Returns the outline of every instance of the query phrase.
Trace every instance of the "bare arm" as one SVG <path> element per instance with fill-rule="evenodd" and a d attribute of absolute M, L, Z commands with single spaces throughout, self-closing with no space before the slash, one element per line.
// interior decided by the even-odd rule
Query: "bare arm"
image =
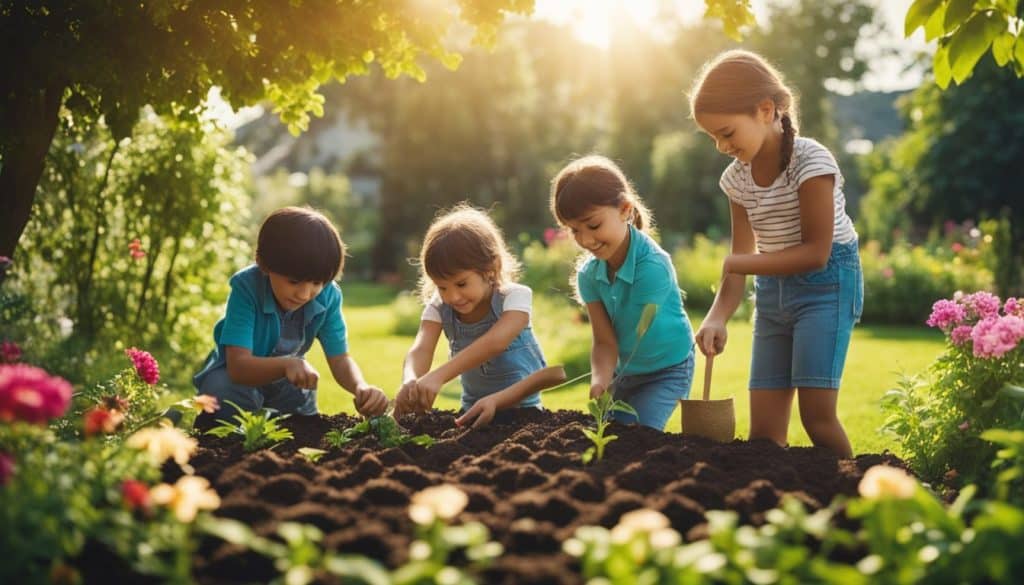
<path fill-rule="evenodd" d="M 599 301 L 587 303 L 588 314 L 591 323 L 593 342 L 591 354 L 591 398 L 595 398 L 606 391 L 613 380 L 615 367 L 618 361 L 618 345 L 613 326 L 604 305 Z"/>
<path fill-rule="evenodd" d="M 349 353 L 327 357 L 328 363 L 335 380 L 346 390 L 353 394 L 356 410 L 366 416 L 373 416 L 383 414 L 387 408 L 388 402 L 386 395 L 377 387 L 367 383 L 357 363 Z"/>
<path fill-rule="evenodd" d="M 248 348 L 228 345 L 226 349 L 227 374 L 233 383 L 256 387 L 265 385 L 282 378 L 286 378 L 294 384 L 302 388 L 316 389 L 318 378 L 316 370 L 301 358 L 293 357 L 255 357 Z"/>
<path fill-rule="evenodd" d="M 733 315 L 742 301 L 745 290 L 745 275 L 736 273 L 730 273 L 723 270 L 723 274 L 717 294 L 705 321 L 724 323 Z M 730 200 L 731 227 L 732 231 L 731 242 L 731 256 L 737 256 L 754 255 L 756 250 L 754 234 L 745 207 Z"/>
<path fill-rule="evenodd" d="M 412 346 L 408 352 L 403 364 L 403 383 L 414 381 L 428 372 L 432 363 L 437 344 L 442 332 L 442 326 L 439 322 L 423 320 Z"/>
<path fill-rule="evenodd" d="M 826 265 L 831 252 L 834 224 L 834 207 L 833 192 L 835 179 L 833 175 L 824 175 L 807 179 L 799 188 L 800 219 L 802 240 L 800 244 L 775 252 L 761 254 L 749 253 L 733 253 L 726 260 L 724 269 L 726 273 L 740 274 L 777 275 L 782 276 L 802 273 L 820 269 Z"/>
<path fill-rule="evenodd" d="M 457 354 L 450 360 L 427 374 L 443 384 L 505 351 L 511 343 L 526 327 L 529 321 L 529 315 L 524 311 L 510 310 L 502 313 L 496 323 L 483 335 Z"/>

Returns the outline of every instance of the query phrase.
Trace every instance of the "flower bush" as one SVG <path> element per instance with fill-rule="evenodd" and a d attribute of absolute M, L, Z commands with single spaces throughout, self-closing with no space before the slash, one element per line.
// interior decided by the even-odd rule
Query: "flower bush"
<path fill-rule="evenodd" d="M 716 242 L 703 235 L 696 235 L 690 245 L 677 248 L 672 255 L 680 288 L 685 292 L 685 303 L 687 308 L 705 311 L 710 310 L 722 278 L 722 268 L 724 260 L 729 253 L 729 245 L 725 242 Z M 747 278 L 745 299 L 734 315 L 735 319 L 748 319 L 753 311 L 752 295 L 753 291 L 753 278 Z"/>
<path fill-rule="evenodd" d="M 150 575 L 172 583 L 190 581 L 191 557 L 197 538 L 193 522 L 220 504 L 206 479 L 191 476 L 187 461 L 196 448 L 196 441 L 171 426 L 139 429 L 123 443 L 114 435 L 126 418 L 134 418 L 131 403 L 114 397 L 77 415 L 71 410 L 72 385 L 35 367 L 21 364 L 0 366 L 0 399 L 3 415 L 0 427 L 0 543 L 6 561 L 0 565 L 0 581 L 26 583 L 95 581 L 115 574 Z M 62 417 L 65 422 L 78 415 L 84 440 L 64 440 L 42 423 Z M 186 474 L 173 484 L 160 484 L 161 467 L 172 458 Z M 101 575 L 93 575 L 95 554 L 105 559 Z"/>
<path fill-rule="evenodd" d="M 900 443 L 906 457 L 924 478 L 933 482 L 956 477 L 961 481 L 975 481 L 984 486 L 989 485 L 997 447 L 980 436 L 987 430 L 997 428 L 1024 429 L 1024 403 L 1013 390 L 1024 378 L 1024 302 L 1013 297 L 1003 302 L 993 293 L 980 291 L 970 294 L 958 293 L 951 298 L 936 301 L 926 323 L 944 332 L 947 338 L 946 350 L 933 365 L 928 376 L 902 381 L 900 388 L 889 391 L 883 398 L 883 407 L 888 414 L 884 428 L 893 434 Z"/>

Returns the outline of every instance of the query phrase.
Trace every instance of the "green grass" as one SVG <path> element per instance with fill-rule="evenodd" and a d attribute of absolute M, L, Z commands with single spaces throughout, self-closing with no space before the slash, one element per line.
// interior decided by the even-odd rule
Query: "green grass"
<path fill-rule="evenodd" d="M 847 361 L 839 401 L 839 416 L 847 431 L 856 453 L 880 452 L 886 449 L 895 450 L 894 439 L 877 432 L 884 419 L 878 401 L 888 389 L 895 387 L 901 373 L 912 374 L 924 370 L 943 350 L 943 338 L 937 332 L 921 327 L 859 326 L 855 331 Z M 370 383 L 380 386 L 390 398 L 394 396 L 400 384 L 402 361 L 414 338 L 391 334 L 394 320 L 390 306 L 396 293 L 385 287 L 359 283 L 345 283 L 345 316 L 349 334 L 350 350 Z M 749 428 L 748 380 L 751 340 L 751 324 L 735 320 L 729 327 L 729 342 L 726 352 L 716 359 L 712 390 L 712 398 L 734 397 L 738 436 L 745 437 Z M 560 363 L 559 351 L 566 351 L 566 344 L 589 344 L 589 326 L 571 319 L 571 311 L 562 310 L 547 318 L 537 310 L 534 315 L 534 329 L 550 364 Z M 324 413 L 354 412 L 351 395 L 340 388 L 331 377 L 319 345 L 315 345 L 308 358 L 321 373 L 319 402 Z M 545 394 L 541 398 L 547 408 L 584 410 L 589 382 L 585 377 L 583 382 Z M 795 406 L 790 426 L 790 444 L 810 445 Z M 446 386 L 436 406 L 443 409 L 458 409 L 458 381 Z M 703 387 L 704 361 L 699 356 L 691 397 L 698 398 Z M 677 408 L 665 429 L 671 432 L 680 432 L 681 412 Z M 447 355 L 448 348 L 442 340 L 436 353 L 435 365 Z M 694 328 L 698 327 L 704 315 L 690 313 Z M 568 371 L 570 378 L 585 371 Z"/>

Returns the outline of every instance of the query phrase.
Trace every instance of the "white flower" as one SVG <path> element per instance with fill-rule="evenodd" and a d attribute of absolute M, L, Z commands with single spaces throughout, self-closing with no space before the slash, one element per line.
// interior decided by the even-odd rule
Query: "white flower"
<path fill-rule="evenodd" d="M 876 465 L 867 470 L 859 484 L 858 489 L 861 496 L 867 499 L 891 498 L 898 499 L 907 499 L 913 496 L 917 488 L 917 481 L 903 470 L 898 468 L 885 465 Z"/>
<path fill-rule="evenodd" d="M 679 545 L 682 541 L 680 534 L 672 528 L 664 528 L 650 533 L 649 538 L 652 549 L 659 550 L 670 548 Z"/>
<path fill-rule="evenodd" d="M 422 525 L 431 524 L 435 519 L 450 520 L 459 514 L 468 503 L 468 497 L 463 491 L 452 485 L 446 484 L 427 488 L 413 495 L 409 510 L 410 517 L 415 522 Z"/>
<path fill-rule="evenodd" d="M 150 427 L 141 429 L 127 439 L 126 444 L 130 447 L 147 451 L 155 464 L 159 465 L 171 457 L 180 465 L 186 464 L 198 445 L 196 440 L 188 436 L 178 428 L 165 424 L 158 427 Z"/>
<path fill-rule="evenodd" d="M 215 510 L 220 504 L 220 499 L 216 492 L 210 487 L 207 479 L 196 476 L 187 475 L 182 477 L 173 485 L 162 483 L 150 489 L 150 497 L 153 502 L 159 505 L 166 505 L 173 510 L 178 520 L 184 523 L 190 523 L 201 509 Z"/>

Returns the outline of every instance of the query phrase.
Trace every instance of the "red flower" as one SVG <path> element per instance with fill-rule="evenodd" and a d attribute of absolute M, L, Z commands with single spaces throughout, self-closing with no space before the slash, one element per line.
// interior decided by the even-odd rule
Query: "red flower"
<path fill-rule="evenodd" d="M 19 361 L 22 355 L 22 350 L 15 342 L 9 341 L 3 341 L 0 345 L 0 361 L 12 364 Z"/>
<path fill-rule="evenodd" d="M 49 375 L 45 370 L 24 364 L 0 365 L 0 421 L 20 420 L 31 423 L 44 423 L 48 420 L 62 415 L 69 405 L 72 393 L 72 385 L 62 378 Z"/>
<path fill-rule="evenodd" d="M 132 258 L 137 260 L 145 256 L 146 252 L 142 249 L 141 242 L 139 238 L 135 238 L 129 243 L 128 247 L 130 251 Z"/>
<path fill-rule="evenodd" d="M 14 470 L 14 460 L 12 456 L 4 452 L 0 452 L 0 486 L 5 485 L 13 474 Z"/>
<path fill-rule="evenodd" d="M 116 410 L 111 410 L 101 407 L 95 407 L 84 414 L 84 430 L 87 437 L 99 433 L 109 434 L 114 433 L 124 420 L 124 415 L 120 412 Z"/>
<path fill-rule="evenodd" d="M 132 360 L 138 374 L 143 381 L 150 385 L 155 385 L 159 380 L 159 367 L 157 362 L 149 352 L 132 347 L 125 350 L 126 355 Z"/>
<path fill-rule="evenodd" d="M 151 503 L 150 498 L 149 489 L 147 485 L 140 481 L 132 479 L 125 479 L 121 485 L 121 489 L 123 500 L 131 509 L 148 509 Z"/>

